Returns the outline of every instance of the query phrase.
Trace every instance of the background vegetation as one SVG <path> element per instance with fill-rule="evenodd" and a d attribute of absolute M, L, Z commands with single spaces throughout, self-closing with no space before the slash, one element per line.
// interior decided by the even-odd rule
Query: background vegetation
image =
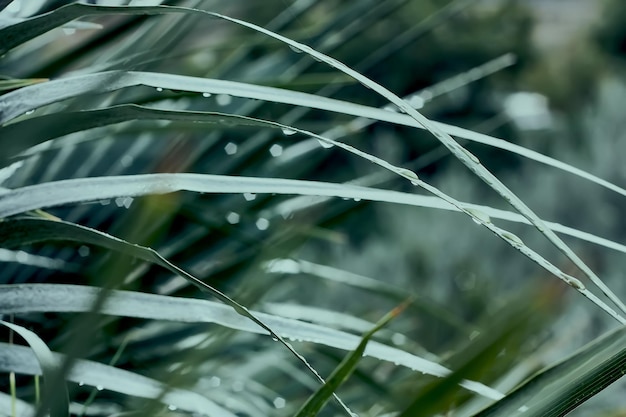
<path fill-rule="evenodd" d="M 147 415 L 293 416 L 332 373 L 338 371 L 336 400 L 322 390 L 319 416 L 346 415 L 347 408 L 361 416 L 501 416 L 620 415 L 625 412 L 617 381 L 625 371 L 621 307 L 595 288 L 589 273 L 541 234 L 548 228 L 514 215 L 510 204 L 477 174 L 475 158 L 436 139 L 437 127 L 450 134 L 553 229 L 619 298 L 626 290 L 623 278 L 626 228 L 623 217 L 626 143 L 623 113 L 624 5 L 618 0 L 597 7 L 598 19 L 560 43 L 546 47 L 537 29 L 545 17 L 534 2 L 437 0 L 283 1 L 92 1 L 80 8 L 63 1 L 0 1 L 0 163 L 0 309 L 5 325 L 0 353 L 0 415 Z M 328 59 L 271 35 L 280 34 L 334 58 L 402 98 L 420 112 L 416 117 L 369 81 L 369 89 Z M 363 355 L 341 363 L 388 311 L 393 319 L 373 336 Z M 159 4 L 215 12 L 256 24 L 270 33 L 191 9 L 140 8 Z M 432 128 L 419 121 L 419 116 L 442 123 Z M 614 308 L 613 318 L 600 307 Z"/>

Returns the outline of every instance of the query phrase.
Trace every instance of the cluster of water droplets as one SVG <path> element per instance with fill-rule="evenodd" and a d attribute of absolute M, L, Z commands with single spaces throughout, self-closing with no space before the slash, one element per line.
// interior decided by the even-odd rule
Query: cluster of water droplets
<path fill-rule="evenodd" d="M 130 208 L 131 205 L 134 200 L 132 197 L 125 196 L 127 197 L 119 197 L 115 198 L 115 204 L 119 207 Z"/>

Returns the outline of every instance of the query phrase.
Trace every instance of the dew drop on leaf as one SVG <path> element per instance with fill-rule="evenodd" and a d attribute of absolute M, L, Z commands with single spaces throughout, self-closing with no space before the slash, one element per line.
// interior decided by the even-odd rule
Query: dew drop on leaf
<path fill-rule="evenodd" d="M 490 216 L 484 212 L 480 210 L 476 209 L 466 209 L 468 210 L 466 211 L 472 215 L 472 219 L 475 223 L 480 224 L 481 224 L 481 220 L 483 223 L 490 223 L 491 221 Z"/>
<path fill-rule="evenodd" d="M 335 145 L 330 142 L 325 141 L 320 139 L 317 139 L 317 140 L 320 145 L 321 146 L 326 149 L 332 148 Z"/>
<path fill-rule="evenodd" d="M 522 240 L 516 235 L 512 233 L 505 231 L 501 232 L 503 238 L 512 243 L 516 247 L 520 246 L 524 246 L 524 244 Z"/>
<path fill-rule="evenodd" d="M 219 106 L 225 106 L 229 105 L 232 101 L 232 97 L 230 95 L 226 94 L 220 94 L 216 95 L 216 101 Z"/>
<path fill-rule="evenodd" d="M 413 184 L 418 185 L 414 183 L 420 180 L 419 179 L 416 173 L 408 169 L 403 168 L 399 168 L 395 171 L 404 177 L 410 179 Z"/>

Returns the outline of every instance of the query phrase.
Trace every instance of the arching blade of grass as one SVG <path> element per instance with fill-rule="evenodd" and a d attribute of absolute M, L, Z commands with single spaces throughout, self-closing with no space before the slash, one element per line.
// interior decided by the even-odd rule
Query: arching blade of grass
<path fill-rule="evenodd" d="M 77 359 L 67 378 L 74 382 L 137 397 L 151 399 L 159 398 L 165 405 L 172 405 L 182 410 L 209 416 L 220 417 L 224 416 L 235 417 L 233 413 L 221 407 L 205 397 L 195 392 L 166 386 L 155 380 L 136 373 L 95 362 L 81 359 Z M 17 373 L 28 375 L 41 375 L 41 369 L 31 350 L 25 347 L 0 343 L 0 369 L 4 372 L 13 371 Z M 65 356 L 58 353 L 51 353 L 53 359 L 60 362 Z M 89 311 L 90 306 L 84 311 Z"/>
<path fill-rule="evenodd" d="M 54 356 L 46 344 L 33 332 L 21 326 L 1 320 L 1 324 L 18 334 L 28 343 L 30 349 L 23 347 L 33 353 L 44 377 L 44 392 L 42 403 L 37 412 L 36 416 L 42 416 L 49 412 L 51 417 L 69 417 L 69 397 L 66 385 L 64 380 L 59 380 L 60 377 L 59 372 L 60 363 Z M 9 369 L 9 371 L 19 372 Z"/>
<path fill-rule="evenodd" d="M 129 196 L 152 194 L 160 194 L 183 190 L 199 192 L 222 192 L 226 193 L 239 192 L 294 194 L 312 193 L 312 195 L 341 196 L 349 198 L 371 198 L 376 192 L 372 189 L 336 184 L 278 179 L 218 176 L 203 174 L 148 174 L 117 177 L 102 177 L 67 180 L 25 187 L 0 194 L 0 218 L 6 217 L 31 210 L 72 202 L 104 199 L 122 195 Z M 423 187 L 482 224 L 509 244 L 539 265 L 575 289 L 622 324 L 626 323 L 625 319 L 590 291 L 577 279 L 565 273 L 523 243 L 519 237 L 493 224 L 488 215 L 465 205 L 419 179 L 412 171 L 391 165 L 385 161 L 343 143 L 319 137 L 320 139 L 341 147 L 367 159 Z M 158 255 L 158 263 L 173 271 L 177 269 Z M 218 298 L 234 303 L 224 295 L 220 293 Z M 154 261 L 154 253 L 147 254 L 142 252 L 143 256 L 147 256 Z M 205 288 L 209 293 L 214 290 Z M 187 278 L 192 282 L 197 279 Z M 206 285 L 195 282 L 199 286 Z"/>
<path fill-rule="evenodd" d="M 356 349 L 349 353 L 335 369 L 324 385 L 317 390 L 303 405 L 296 415 L 296 417 L 315 417 L 328 401 L 332 395 L 353 373 L 364 354 L 367 345 L 376 332 L 386 325 L 406 308 L 408 301 L 403 304 L 393 309 L 378 321 L 374 327 L 363 335 L 361 340 Z"/>
<path fill-rule="evenodd" d="M 202 93 L 207 92 L 302 106 L 423 129 L 422 125 L 408 115 L 314 95 L 243 83 L 160 73 L 111 71 L 65 78 L 24 88 L 5 95 L 0 103 L 0 125 L 31 110 L 51 103 L 85 94 L 106 92 L 126 87 L 141 85 Z M 62 113 L 33 118 L 1 128 L 0 142 L 10 156 L 27 147 L 19 143 L 26 138 L 26 144 L 40 143 L 48 139 L 76 131 L 73 124 L 83 129 L 140 118 L 159 118 L 166 119 L 179 117 L 187 121 L 194 113 L 199 121 L 206 121 L 203 112 L 179 112 L 165 113 L 166 111 L 137 106 L 127 110 L 124 106 L 116 106 L 109 109 L 94 110 L 86 112 Z M 436 122 L 431 122 L 440 129 L 451 135 L 508 151 L 588 180 L 620 194 L 626 196 L 626 189 L 563 162 L 506 141 L 458 127 Z M 56 116 L 59 120 L 49 124 Z"/>
<path fill-rule="evenodd" d="M 251 320 L 266 331 L 272 338 L 280 342 L 323 384 L 324 380 L 302 355 L 297 352 L 293 347 L 267 325 L 253 314 L 245 307 L 225 294 L 173 264 L 152 249 L 138 245 L 132 244 L 102 232 L 73 224 L 59 221 L 48 221 L 41 219 L 19 219 L 12 221 L 0 221 L 0 234 L 4 246 L 10 247 L 47 240 L 70 240 L 93 244 L 99 246 L 150 262 L 165 268 L 171 272 L 184 278 L 202 291 L 213 296 L 234 309 L 238 314 Z M 343 402 L 335 396 L 338 403 L 345 408 Z M 34 221 L 39 224 L 30 223 Z"/>
<path fill-rule="evenodd" d="M 626 330 L 623 326 L 584 347 L 565 360 L 537 374 L 501 400 L 476 415 L 476 417 L 513 417 L 517 416 L 544 417 L 559 417 L 567 415 L 569 412 L 619 379 L 626 373 Z"/>
<path fill-rule="evenodd" d="M 260 327 L 236 314 L 227 306 L 211 301 L 116 290 L 112 290 L 100 313 L 105 314 L 150 319 L 186 322 L 208 322 L 239 330 L 256 333 L 264 333 Z M 57 312 L 77 312 L 90 311 L 92 302 L 101 290 L 93 287 L 57 284 L 17 284 L 8 286 L 0 286 L 0 313 Z M 353 350 L 361 342 L 359 337 L 348 333 L 318 325 L 256 312 L 252 312 L 286 338 L 314 342 L 344 350 Z M 450 371 L 444 366 L 404 351 L 374 341 L 369 343 L 364 353 L 369 356 L 382 360 L 395 363 L 425 374 L 441 377 L 448 375 Z M 488 398 L 495 399 L 501 398 L 502 394 L 477 382 L 464 380 L 459 383 L 462 387 Z M 80 227 L 52 221 L 68 231 L 57 230 L 56 240 L 77 240 Z M 91 244 L 98 244 L 95 237 L 89 240 L 82 237 L 80 241 Z M 0 237 L 4 237 L 1 223 L 8 223 L 13 221 L 0 222 Z M 74 231 L 78 232 L 75 236 L 70 236 Z"/>

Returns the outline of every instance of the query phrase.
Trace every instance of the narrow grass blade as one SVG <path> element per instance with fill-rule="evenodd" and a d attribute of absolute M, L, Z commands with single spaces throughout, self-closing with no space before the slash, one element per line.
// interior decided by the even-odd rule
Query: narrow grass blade
<path fill-rule="evenodd" d="M 349 198 L 363 198 L 359 191 L 368 190 L 369 197 L 364 198 L 371 199 L 373 189 L 351 186 L 350 190 L 346 184 L 330 184 L 279 179 L 272 180 L 261 178 L 216 176 L 201 174 L 148 174 L 119 177 L 102 177 L 67 180 L 25 187 L 0 194 L 0 218 L 40 208 L 71 202 L 97 200 L 121 195 L 132 196 L 150 194 L 160 194 L 182 190 L 201 192 L 252 192 L 257 193 L 274 192 L 282 194 L 303 194 L 333 196 L 345 196 Z M 409 170 L 391 165 L 385 161 L 343 143 L 319 137 L 365 158 L 421 186 L 459 210 L 469 215 L 513 247 L 558 278 L 565 282 L 621 323 L 626 323 L 626 319 L 591 292 L 576 278 L 565 273 L 523 243 L 519 237 L 493 224 L 489 216 L 482 212 L 469 207 L 419 179 L 416 174 Z M 159 256 L 159 264 L 179 274 L 181 273 L 177 268 Z M 221 293 L 218 298 L 234 306 L 234 302 Z M 192 282 L 199 281 L 193 277 L 185 277 Z M 200 287 L 207 285 L 200 282 L 195 283 Z M 212 293 L 213 289 L 203 289 Z M 302 190 L 306 184 L 306 191 Z"/>
<path fill-rule="evenodd" d="M 226 305 L 205 300 L 176 297 L 116 290 L 112 290 L 100 313 L 110 315 L 169 321 L 214 323 L 234 329 L 255 333 L 265 333 L 261 328 L 251 321 L 235 313 Z M 16 284 L 0 286 L 0 314 L 43 312 L 79 312 L 90 311 L 93 301 L 101 290 L 93 287 L 58 284 Z M 285 338 L 313 342 L 344 350 L 355 350 L 361 339 L 357 336 L 327 327 L 257 312 L 252 312 Z M 364 353 L 371 357 L 397 364 L 428 375 L 443 377 L 451 372 L 444 366 L 404 351 L 371 340 Z M 460 385 L 469 390 L 487 398 L 496 399 L 502 398 L 502 394 L 477 382 L 469 381 L 461 381 Z M 71 240 L 70 231 L 64 231 L 57 228 L 56 239 Z M 4 238 L 2 225 L 11 221 L 0 222 L 0 238 Z M 94 243 L 91 238 L 87 243 Z"/>
<path fill-rule="evenodd" d="M 37 414 L 40 416 L 49 411 L 51 417 L 69 417 L 69 397 L 65 381 L 58 381 L 59 369 L 60 363 L 54 356 L 46 344 L 33 332 L 21 326 L 1 320 L 1 324 L 18 334 L 29 344 L 30 348 L 21 347 L 33 353 L 44 377 L 44 394 L 42 404 Z M 19 372 L 14 370 L 9 369 L 8 371 Z"/>
<path fill-rule="evenodd" d="M 565 416 L 571 411 L 621 378 L 626 374 L 626 330 L 623 326 L 589 344 L 558 364 L 540 372 L 502 399 L 476 415 L 476 417 L 513 417 L 517 416 L 544 417 L 558 417 Z"/>
<path fill-rule="evenodd" d="M 4 195 L 0 194 L 0 218 L 43 208 L 66 204 L 123 197 L 184 191 L 207 193 L 268 193 L 279 194 L 336 197 L 391 203 L 453 211 L 461 211 L 459 208 L 437 197 L 413 194 L 345 184 L 271 178 L 237 177 L 202 174 L 150 174 L 130 176 L 118 176 L 65 180 L 35 185 L 7 191 Z M 557 232 L 625 253 L 626 245 L 555 223 L 544 221 L 548 227 Z M 531 224 L 528 220 L 519 214 L 486 206 L 458 202 L 467 210 L 485 218 L 499 219 L 518 223 Z M 268 209 L 268 216 L 291 214 L 302 208 L 297 201 L 288 200 Z"/>
<path fill-rule="evenodd" d="M 388 313 L 376 323 L 374 327 L 363 335 L 361 341 L 355 350 L 349 353 L 333 372 L 324 385 L 317 390 L 306 402 L 298 412 L 295 417 L 315 417 L 332 396 L 332 395 L 353 373 L 364 354 L 367 344 L 377 331 L 378 331 L 404 310 L 409 302 L 405 302 Z"/>
<path fill-rule="evenodd" d="M 68 375 L 68 379 L 74 382 L 137 397 L 150 399 L 159 398 L 165 405 L 173 405 L 179 409 L 204 415 L 218 417 L 236 417 L 233 413 L 219 406 L 212 401 L 199 394 L 192 391 L 169 387 L 155 380 L 136 373 L 95 362 L 77 358 L 72 369 Z M 0 343 L 0 369 L 5 372 L 9 371 L 29 375 L 40 375 L 42 371 L 32 351 L 26 347 Z M 60 363 L 65 357 L 61 354 L 51 352 L 51 358 Z"/>

